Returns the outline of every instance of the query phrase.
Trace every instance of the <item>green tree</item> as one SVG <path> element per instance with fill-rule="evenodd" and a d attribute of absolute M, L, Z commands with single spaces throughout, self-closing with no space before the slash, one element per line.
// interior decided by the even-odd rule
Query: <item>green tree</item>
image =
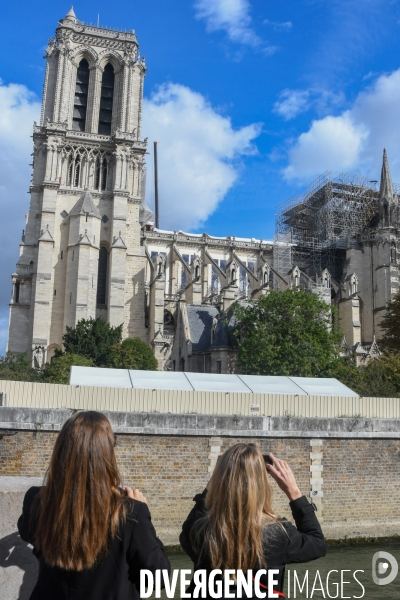
<path fill-rule="evenodd" d="M 113 345 L 109 355 L 108 366 L 115 368 L 131 369 L 138 370 L 157 370 L 158 366 L 157 361 L 150 347 L 144 342 L 138 338 L 127 338 L 122 343 Z"/>
<path fill-rule="evenodd" d="M 330 376 L 335 377 L 360 395 L 366 397 L 400 397 L 400 355 L 392 354 L 385 354 L 379 358 L 371 359 L 367 364 L 357 367 L 354 359 L 350 357 L 339 359 L 332 364 L 329 373 Z"/>
<path fill-rule="evenodd" d="M 7 352 L 5 356 L 0 357 L 0 380 L 21 381 L 34 381 L 32 382 L 40 381 L 42 376 L 42 371 L 32 367 L 32 361 L 28 354 L 29 353 L 21 353 Z"/>
<path fill-rule="evenodd" d="M 337 353 L 337 345 L 341 335 L 332 323 L 332 310 L 317 294 L 295 289 L 282 292 L 274 291 L 244 305 L 236 305 L 234 312 L 237 322 L 235 335 L 238 341 L 238 352 L 239 362 L 243 373 L 265 375 L 312 376 L 323 376 Z"/>
<path fill-rule="evenodd" d="M 68 384 L 70 375 L 70 366 L 82 366 L 89 367 L 93 366 L 93 360 L 84 356 L 66 353 L 53 357 L 50 363 L 46 363 L 43 372 L 43 381 L 47 383 L 51 383 Z"/>
<path fill-rule="evenodd" d="M 83 319 L 78 322 L 75 328 L 67 327 L 66 332 L 63 337 L 63 342 L 66 353 L 83 356 L 92 360 L 94 366 L 107 366 L 109 353 L 112 346 L 120 342 L 122 337 L 122 324 L 114 328 L 102 318 L 91 319 Z M 62 353 L 59 350 L 55 355 L 59 357 Z"/>
<path fill-rule="evenodd" d="M 384 331 L 384 336 L 379 342 L 379 346 L 390 352 L 400 352 L 400 291 L 398 291 L 391 301 L 388 302 L 387 307 L 387 312 L 383 318 L 381 324 L 381 326 Z"/>

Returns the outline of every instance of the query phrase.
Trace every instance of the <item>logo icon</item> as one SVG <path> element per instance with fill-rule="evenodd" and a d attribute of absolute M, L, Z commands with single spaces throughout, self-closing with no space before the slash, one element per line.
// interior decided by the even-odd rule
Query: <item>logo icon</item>
<path fill-rule="evenodd" d="M 375 584 L 380 586 L 389 584 L 394 581 L 397 576 L 399 568 L 397 561 L 389 552 L 380 551 L 375 553 L 372 559 L 372 577 Z M 389 568 L 389 564 L 391 567 L 391 571 L 388 575 L 384 577 L 379 576 L 386 574 Z"/>

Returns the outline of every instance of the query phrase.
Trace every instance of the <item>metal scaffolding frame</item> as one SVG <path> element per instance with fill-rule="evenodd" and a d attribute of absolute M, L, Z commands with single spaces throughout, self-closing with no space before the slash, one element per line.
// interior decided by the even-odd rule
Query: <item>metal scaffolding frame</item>
<path fill-rule="evenodd" d="M 276 227 L 274 253 L 274 266 L 284 278 L 292 266 L 296 265 L 316 282 L 319 274 L 326 267 L 334 278 L 340 279 L 347 247 L 367 227 L 373 227 L 378 210 L 379 193 L 376 181 L 371 181 L 365 176 L 327 171 L 322 175 L 314 180 L 304 193 L 291 198 L 280 205 L 276 217 Z M 395 194 L 399 192 L 399 186 L 393 186 Z"/>

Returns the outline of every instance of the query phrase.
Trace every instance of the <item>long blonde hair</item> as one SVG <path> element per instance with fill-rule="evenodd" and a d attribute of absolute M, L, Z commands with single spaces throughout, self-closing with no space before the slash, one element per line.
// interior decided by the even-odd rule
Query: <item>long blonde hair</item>
<path fill-rule="evenodd" d="M 259 448 L 254 444 L 239 443 L 231 447 L 219 458 L 209 484 L 206 499 L 207 517 L 201 520 L 193 532 L 194 538 L 203 539 L 202 552 L 210 558 L 212 568 L 249 570 L 259 565 L 265 565 L 262 544 L 262 528 L 268 522 L 276 519 L 271 506 L 271 490 L 264 460 Z"/>
<path fill-rule="evenodd" d="M 47 564 L 69 570 L 79 571 L 90 568 L 106 551 L 109 540 L 116 535 L 121 520 L 126 518 L 126 503 L 119 487 L 121 482 L 114 451 L 114 435 L 109 420 L 101 413 L 93 411 L 75 413 L 63 426 L 56 441 L 45 479 L 46 484 L 41 490 L 34 509 L 38 518 L 35 530 L 35 546 L 40 549 Z"/>

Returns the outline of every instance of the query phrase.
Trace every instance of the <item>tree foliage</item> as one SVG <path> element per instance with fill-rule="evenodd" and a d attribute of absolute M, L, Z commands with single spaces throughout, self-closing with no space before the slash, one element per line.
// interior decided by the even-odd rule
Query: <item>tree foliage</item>
<path fill-rule="evenodd" d="M 113 345 L 110 350 L 108 362 L 109 367 L 140 370 L 157 370 L 158 366 L 157 361 L 150 347 L 144 342 L 138 338 L 127 338 L 122 343 Z"/>
<path fill-rule="evenodd" d="M 380 346 L 389 352 L 400 353 L 400 290 L 387 305 L 387 312 L 383 318 L 381 324 L 384 334 L 383 338 L 379 342 Z"/>
<path fill-rule="evenodd" d="M 239 362 L 243 373 L 265 375 L 312 376 L 324 376 L 331 363 L 337 355 L 337 344 L 340 338 L 337 328 L 332 325 L 332 309 L 315 294 L 296 289 L 288 290 L 282 292 L 274 291 L 244 305 L 237 305 L 234 312 L 237 322 L 236 336 L 238 341 L 239 355 Z"/>
<path fill-rule="evenodd" d="M 400 397 L 400 354 L 386 354 L 379 358 L 371 359 L 368 363 L 357 367 L 354 359 L 350 357 L 340 358 L 333 362 L 329 370 L 328 375 L 336 378 L 349 387 L 361 396 L 368 397 Z"/>
<path fill-rule="evenodd" d="M 35 382 L 41 380 L 41 371 L 32 367 L 32 361 L 28 354 L 29 353 L 23 353 L 7 352 L 5 356 L 0 357 L 0 380 L 21 381 L 31 381 Z"/>
<path fill-rule="evenodd" d="M 96 319 L 83 319 L 78 322 L 75 328 L 67 327 L 63 339 L 65 351 L 68 354 L 83 356 L 92 360 L 94 366 L 103 366 L 107 365 L 110 350 L 112 346 L 121 342 L 122 334 L 122 324 L 114 328 L 102 318 L 100 317 Z M 59 350 L 55 355 L 59 357 L 62 353 Z"/>
<path fill-rule="evenodd" d="M 47 362 L 43 370 L 43 374 L 42 378 L 44 382 L 49 383 L 68 384 L 70 376 L 70 366 L 82 366 L 89 367 L 93 366 L 93 360 L 84 356 L 66 353 L 53 357 L 50 363 Z"/>

